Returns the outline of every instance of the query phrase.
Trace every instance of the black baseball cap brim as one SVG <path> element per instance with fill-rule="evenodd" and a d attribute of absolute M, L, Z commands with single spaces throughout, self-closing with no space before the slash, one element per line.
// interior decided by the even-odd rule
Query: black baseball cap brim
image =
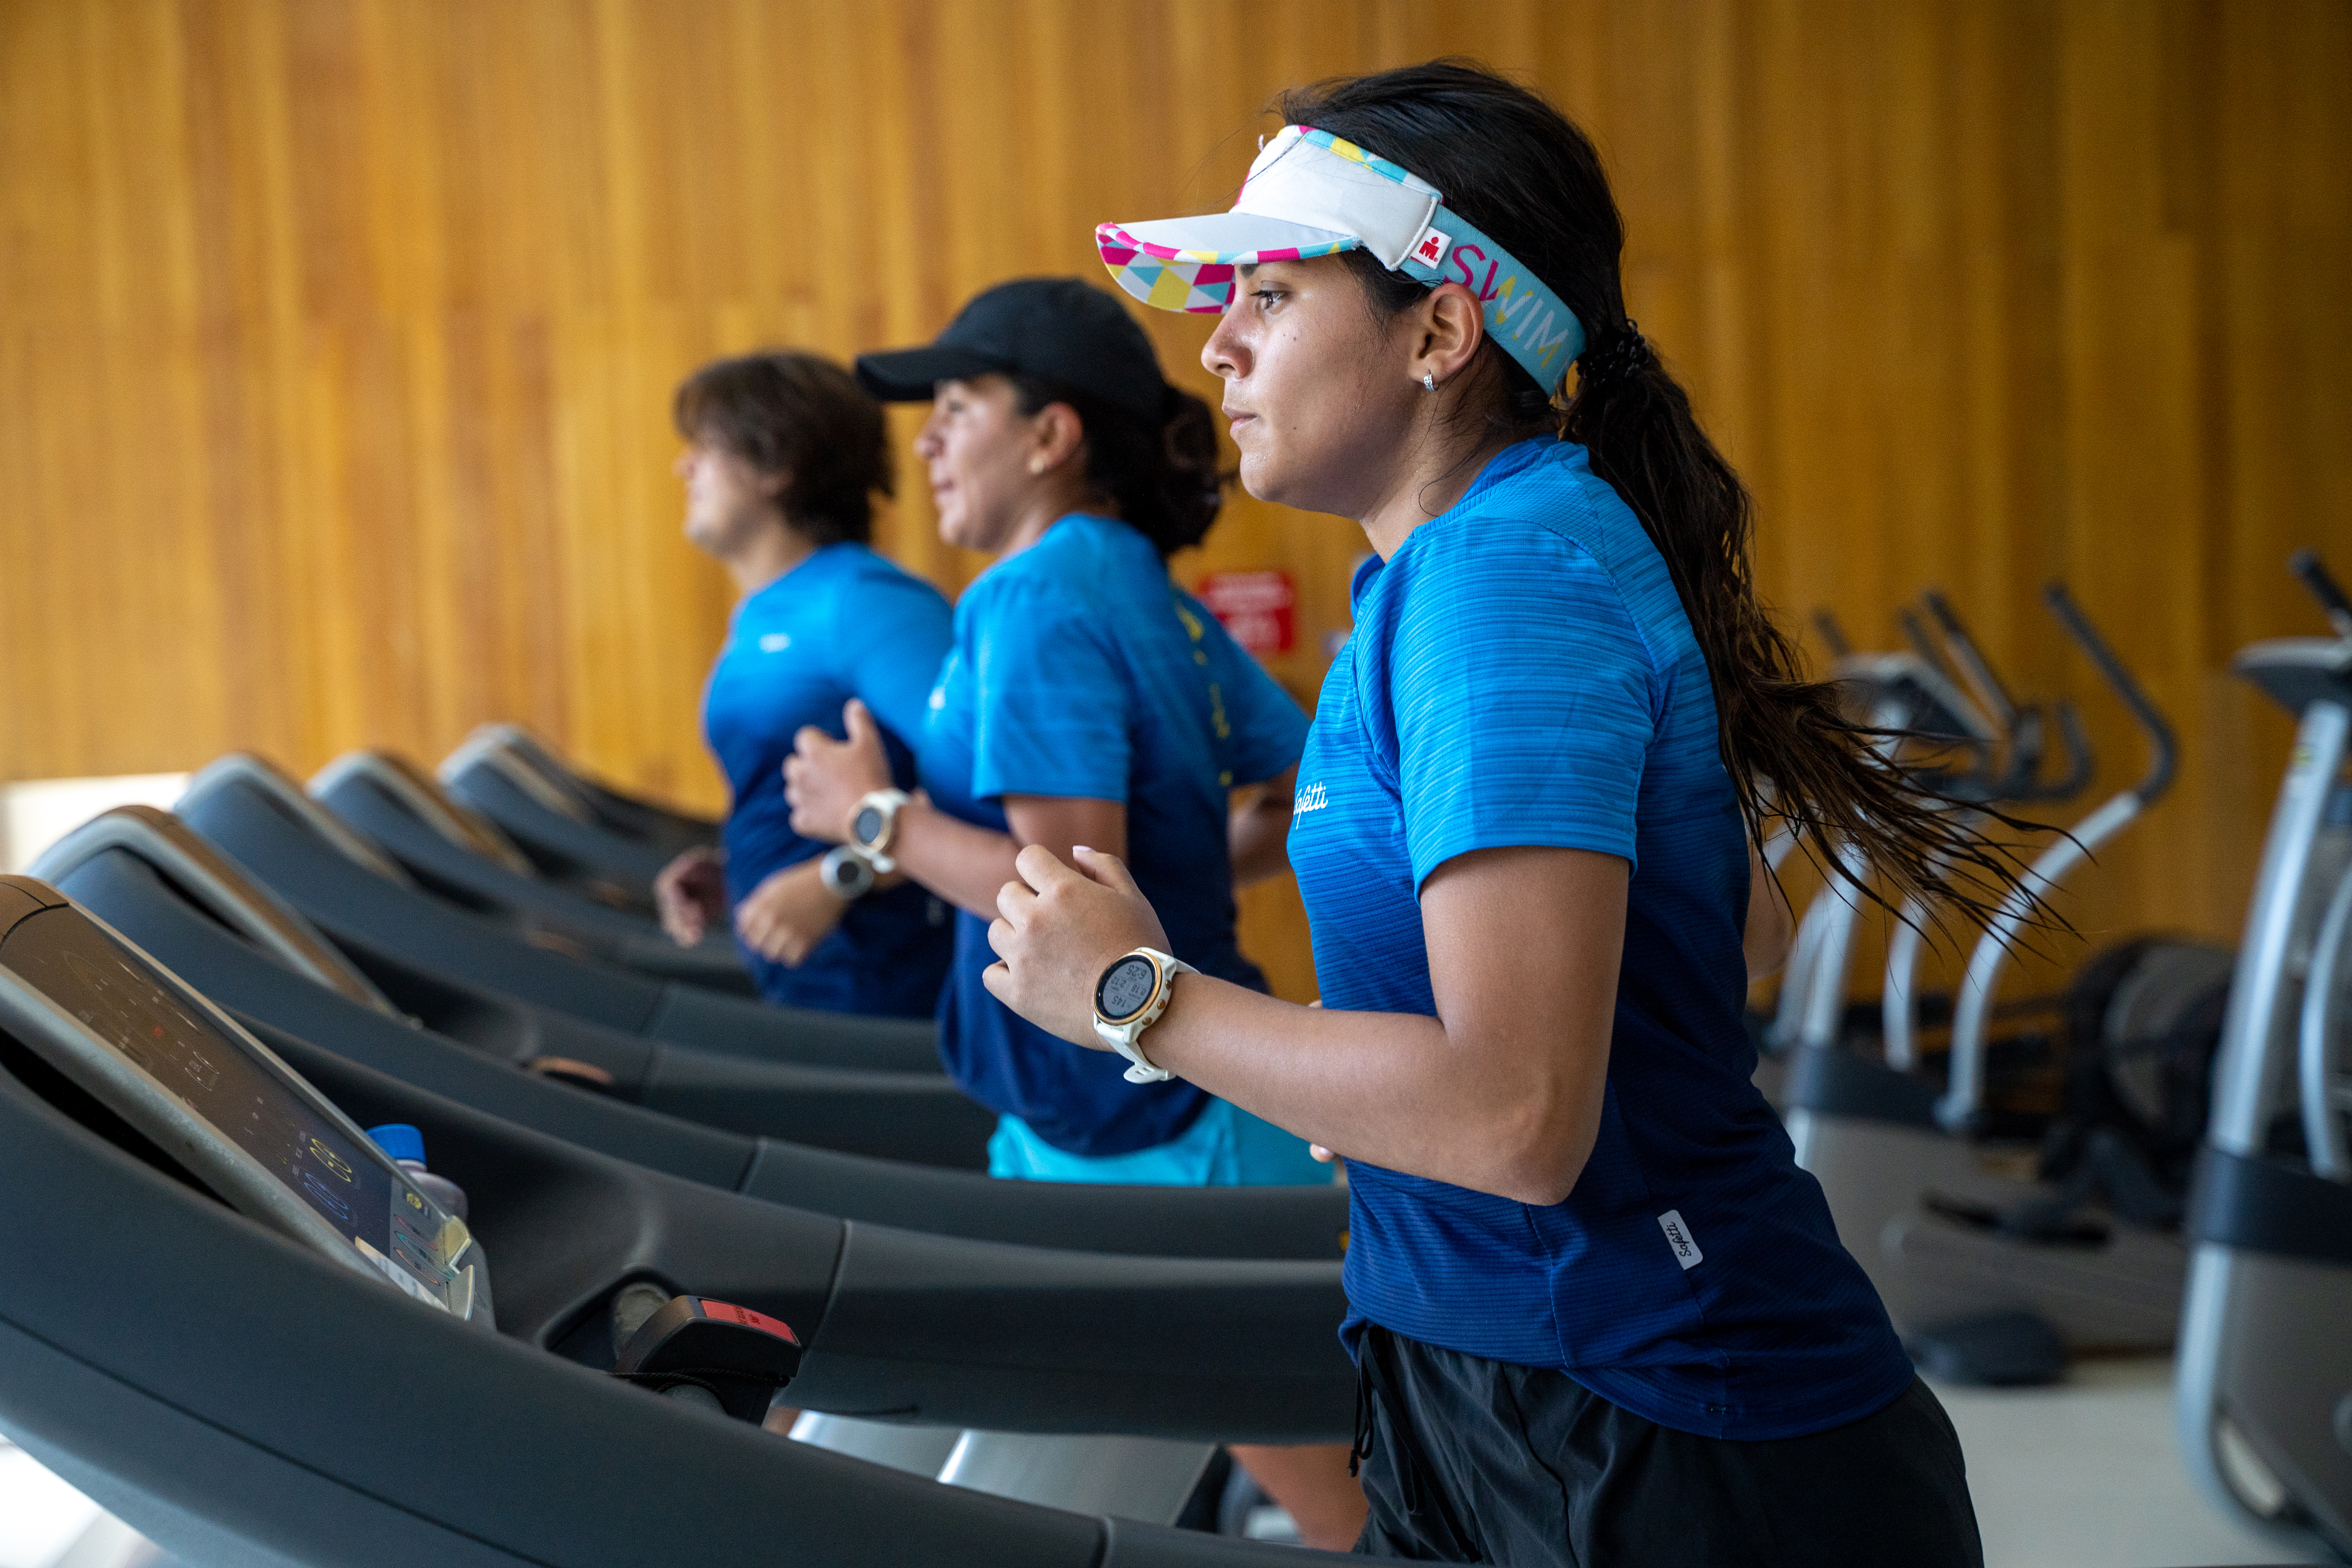
<path fill-rule="evenodd" d="M 1018 366 L 975 350 L 936 343 L 925 346 L 860 355 L 855 363 L 856 379 L 868 395 L 882 402 L 920 402 L 932 400 L 937 384 L 949 380 L 970 380 L 987 374 L 1018 374 Z"/>
<path fill-rule="evenodd" d="M 1118 298 L 1076 278 L 1023 279 L 994 286 L 973 298 L 931 344 L 861 355 L 855 362 L 856 377 L 869 395 L 883 402 L 929 402 L 939 382 L 996 374 L 1031 376 L 1069 388 L 1158 428 L 1164 417 L 1170 394 L 1150 339 Z"/>

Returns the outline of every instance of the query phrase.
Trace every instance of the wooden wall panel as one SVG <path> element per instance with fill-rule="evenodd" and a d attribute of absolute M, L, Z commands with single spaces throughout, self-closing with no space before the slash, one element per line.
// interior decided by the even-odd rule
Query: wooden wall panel
<path fill-rule="evenodd" d="M 1889 606 L 1931 582 L 1952 591 L 2023 689 L 2084 701 L 2111 783 L 2134 765 L 2134 740 L 2037 608 L 2037 584 L 2064 574 L 2181 726 L 2187 763 L 2176 797 L 2086 879 L 2073 912 L 2090 931 L 2158 923 L 2233 936 L 2286 731 L 2223 673 L 2236 645 L 2319 624 L 2279 567 L 2294 544 L 2320 542 L 2352 566 L 2352 10 L 2333 0 L 0 0 L 0 624 L 8 630 L 0 779 L 184 768 L 243 745 L 305 769 L 362 742 L 436 756 L 479 719 L 522 718 L 618 778 L 717 805 L 692 709 L 729 604 L 723 580 L 678 541 L 667 393 L 701 359 L 776 342 L 847 353 L 929 336 L 972 290 L 1008 275 L 1093 270 L 1093 222 L 1222 205 L 1282 85 L 1459 50 L 1525 75 L 1589 124 L 1609 156 L 1630 226 L 1629 297 L 1760 496 L 1762 581 L 1792 616 L 1828 605 L 1865 642 L 1890 641 Z M 1273 666 L 1311 694 L 1362 542 L 1351 526 L 1242 500 L 1181 573 L 1278 565 L 1299 579 L 1301 647 Z M 1249 939 L 1293 994 L 1310 987 L 1295 899 L 1279 888 L 1248 900 Z M 952 591 L 979 563 L 938 543 L 914 496 L 885 519 L 884 546 Z M 1202 389 L 1200 321 L 1153 318 L 1171 373 Z"/>

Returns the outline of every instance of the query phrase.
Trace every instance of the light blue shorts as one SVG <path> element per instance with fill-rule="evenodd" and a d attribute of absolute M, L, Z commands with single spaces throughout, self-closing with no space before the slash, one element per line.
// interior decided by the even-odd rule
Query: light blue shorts
<path fill-rule="evenodd" d="M 1334 1166 L 1312 1159 L 1307 1142 L 1221 1100 L 1213 1100 L 1192 1124 L 1174 1141 L 1129 1153 L 1095 1158 L 1069 1153 L 1045 1142 L 1021 1119 L 1003 1114 L 989 1144 L 990 1173 L 997 1178 L 1054 1182 L 1193 1186 L 1326 1185 L 1334 1180 Z"/>

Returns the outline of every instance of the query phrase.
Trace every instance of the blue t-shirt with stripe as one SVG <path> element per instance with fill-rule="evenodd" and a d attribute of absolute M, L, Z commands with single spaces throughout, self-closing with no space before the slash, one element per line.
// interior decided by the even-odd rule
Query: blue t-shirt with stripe
<path fill-rule="evenodd" d="M 1598 1142 L 1567 1201 L 1540 1207 L 1353 1162 L 1348 1335 L 1370 1321 L 1420 1341 L 1504 1362 L 1559 1369 L 1609 1401 L 1677 1430 L 1749 1440 L 1805 1434 L 1862 1417 L 1897 1396 L 1914 1375 L 1870 1283 L 1838 1241 L 1823 1196 L 1751 1079 L 1756 1058 L 1742 1024 L 1748 858 L 1705 663 L 1663 557 L 1580 446 L 1546 439 L 1517 444 L 1494 458 L 1456 506 L 1414 531 L 1387 561 L 1367 560 L 1352 584 L 1356 627 L 1328 676 L 1303 763 L 1289 850 L 1311 921 L 1318 983 L 1328 1008 L 1436 1015 L 1417 893 L 1438 865 L 1477 848 L 1537 846 L 1598 850 L 1632 863 L 1625 938 Z"/>
<path fill-rule="evenodd" d="M 829 847 L 793 832 L 780 770 L 801 727 L 814 724 L 840 738 L 844 703 L 853 695 L 865 701 L 884 731 L 895 776 L 903 788 L 915 781 L 910 742 L 922 727 L 928 696 L 950 638 L 950 612 L 939 592 L 860 543 L 824 545 L 739 605 L 706 687 L 702 711 L 706 739 L 729 780 L 732 801 L 721 835 L 730 909 L 772 874 Z M 948 909 L 926 891 L 909 884 L 858 900 L 800 965 L 792 968 L 741 950 L 763 996 L 780 1004 L 848 1013 L 919 1016 L 933 1013 L 953 943 Z"/>
<path fill-rule="evenodd" d="M 1161 919 L 1174 954 L 1204 973 L 1264 990 L 1264 977 L 1237 948 L 1228 839 L 1229 789 L 1276 778 L 1298 760 L 1307 722 L 1298 706 L 1196 601 L 1173 584 L 1150 541 L 1125 522 L 1080 513 L 1058 519 L 1037 543 L 992 565 L 966 590 L 954 610 L 954 645 L 942 668 L 919 749 L 922 782 L 936 805 L 959 818 L 1003 831 L 1005 795 L 1121 801 L 1127 807 L 1129 868 Z M 1067 1043 L 1024 1021 L 986 992 L 981 974 L 995 961 L 982 918 L 958 913 L 954 964 L 940 1003 L 940 1050 L 953 1079 L 979 1101 L 1021 1121 L 1054 1148 L 1089 1157 L 1132 1153 L 1181 1135 L 1210 1100 L 1204 1091 L 1180 1080 L 1138 1086 L 1124 1081 L 1124 1058 Z"/>

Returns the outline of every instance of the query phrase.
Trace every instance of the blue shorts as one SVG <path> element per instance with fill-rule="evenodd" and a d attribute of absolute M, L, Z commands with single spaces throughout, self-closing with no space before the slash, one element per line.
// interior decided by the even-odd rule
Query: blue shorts
<path fill-rule="evenodd" d="M 1223 1100 L 1213 1100 L 1190 1127 L 1171 1142 L 1124 1154 L 1091 1157 L 1066 1152 L 1046 1142 L 1020 1119 L 1003 1114 L 989 1145 L 991 1175 L 999 1178 L 1054 1182 L 1193 1186 L 1326 1185 L 1334 1180 L 1334 1166 L 1312 1159 L 1307 1142 Z"/>

